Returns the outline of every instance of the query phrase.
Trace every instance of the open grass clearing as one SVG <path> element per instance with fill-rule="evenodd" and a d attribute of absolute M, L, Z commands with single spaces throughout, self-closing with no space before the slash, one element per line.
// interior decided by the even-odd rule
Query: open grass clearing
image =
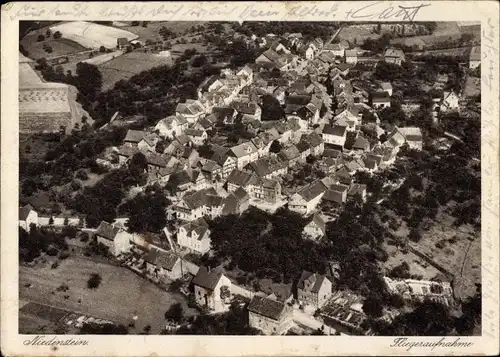
<path fill-rule="evenodd" d="M 61 32 L 63 37 L 78 43 L 83 46 L 89 48 L 97 49 L 101 46 L 108 48 L 116 48 L 118 38 L 125 38 L 129 41 L 139 38 L 137 34 L 125 30 L 113 27 L 85 21 L 72 21 L 58 24 L 50 27 L 50 28 L 53 33 L 57 31 Z"/>
<path fill-rule="evenodd" d="M 145 326 L 151 325 L 151 334 L 159 333 L 164 326 L 164 314 L 173 303 L 181 303 L 187 315 L 195 314 L 197 310 L 189 309 L 182 295 L 167 292 L 123 267 L 119 267 L 78 256 L 72 256 L 61 262 L 57 270 L 49 267 L 36 268 L 21 266 L 19 273 L 19 290 L 20 298 L 53 306 L 91 316 L 118 322 L 127 325 L 136 315 L 135 329 L 130 333 L 140 333 Z M 92 273 L 99 273 L 102 278 L 101 285 L 95 290 L 87 289 L 87 281 Z M 68 284 L 69 290 L 65 292 L 57 292 L 56 289 L 63 283 Z M 25 283 L 31 283 L 31 287 L 26 287 Z M 67 299 L 63 295 L 70 295 Z"/>
<path fill-rule="evenodd" d="M 161 56 L 157 54 L 145 53 L 141 50 L 137 50 L 132 52 L 124 54 L 103 64 L 98 67 L 102 75 L 103 85 L 103 90 L 107 90 L 112 88 L 117 81 L 128 79 L 137 74 L 155 67 L 172 64 L 172 60 L 170 58 Z"/>
<path fill-rule="evenodd" d="M 50 38 L 40 42 L 37 41 L 37 36 L 41 34 L 45 36 L 46 28 L 43 28 L 32 32 L 25 36 L 20 42 L 23 47 L 27 50 L 30 58 L 36 59 L 44 57 L 52 57 L 75 53 L 88 50 L 89 49 L 76 42 L 64 37 L 57 39 Z M 44 46 L 50 46 L 53 52 L 49 53 L 44 50 Z"/>

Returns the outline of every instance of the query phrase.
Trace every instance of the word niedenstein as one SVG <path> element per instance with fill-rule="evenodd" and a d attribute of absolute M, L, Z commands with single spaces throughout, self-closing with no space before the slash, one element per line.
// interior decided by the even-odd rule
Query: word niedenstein
<path fill-rule="evenodd" d="M 460 342 L 460 337 L 453 341 L 448 341 L 444 338 L 442 338 L 438 341 L 432 342 L 434 341 L 408 341 L 408 338 L 395 338 L 393 344 L 389 347 L 395 347 L 406 348 L 407 351 L 414 347 L 421 348 L 431 348 L 432 351 L 437 347 L 443 348 L 460 347 L 469 347 L 473 345 L 473 342 Z"/>
<path fill-rule="evenodd" d="M 83 340 L 71 338 L 60 339 L 55 336 L 49 339 L 49 337 L 37 335 L 32 339 L 25 340 L 23 343 L 24 345 L 47 346 L 69 346 L 88 345 L 88 340 Z"/>

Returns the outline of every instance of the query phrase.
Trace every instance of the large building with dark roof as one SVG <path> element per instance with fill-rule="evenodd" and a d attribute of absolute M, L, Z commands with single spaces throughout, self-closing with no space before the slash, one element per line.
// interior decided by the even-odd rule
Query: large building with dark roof
<path fill-rule="evenodd" d="M 258 329 L 267 335 L 281 335 L 286 333 L 292 325 L 291 316 L 292 318 L 292 311 L 290 306 L 282 302 L 265 297 L 258 296 L 254 296 L 251 301 L 248 307 L 249 315 L 249 325 L 254 328 Z"/>

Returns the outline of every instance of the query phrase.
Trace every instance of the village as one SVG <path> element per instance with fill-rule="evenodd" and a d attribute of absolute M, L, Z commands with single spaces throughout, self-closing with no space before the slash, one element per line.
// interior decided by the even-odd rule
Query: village
<path fill-rule="evenodd" d="M 410 86 L 403 80 L 380 79 L 386 72 L 407 70 L 409 62 L 417 67 L 422 60 L 411 58 L 398 46 L 387 45 L 380 53 L 364 50 L 349 41 L 335 39 L 340 30 L 327 38 L 304 40 L 301 33 L 245 37 L 247 43 L 257 43 L 262 50 L 253 62 L 236 68 L 222 68 L 220 73 L 208 76 L 197 88 L 197 96 L 178 103 L 174 113 L 143 129 L 128 129 L 122 143 L 106 148 L 95 162 L 107 171 L 139 168 L 145 180 L 132 188 L 137 195 L 159 192 L 169 203 L 163 212 L 155 213 L 166 217 L 167 223 L 159 234 L 131 231 L 127 215 L 92 225 L 77 217 L 63 218 L 39 212 L 29 204 L 19 208 L 19 227 L 28 233 L 33 227 L 75 227 L 78 236 L 85 234 L 116 265 L 129 270 L 165 290 L 179 284 L 180 295 L 193 308 L 209 315 L 224 314 L 238 306 L 244 306 L 248 326 L 265 335 L 306 334 L 337 335 L 341 334 L 372 335 L 377 334 L 367 323 L 370 306 L 366 307 L 366 296 L 338 286 L 339 262 L 331 261 L 325 271 L 304 271 L 286 282 L 267 276 L 257 284 L 248 284 L 237 277 L 226 262 L 213 266 L 206 263 L 220 252 L 224 243 L 217 243 L 218 251 L 214 252 L 214 240 L 223 239 L 210 229 L 223 217 L 229 217 L 237 226 L 244 215 L 267 215 L 271 217 L 285 213 L 303 221 L 302 238 L 308 244 L 322 244 L 332 232 L 327 232 L 349 206 L 361 207 L 368 202 L 381 205 L 411 174 L 384 183 L 384 193 L 375 195 L 364 177 L 373 177 L 381 172 L 390 172 L 410 152 L 419 154 L 425 147 L 437 147 L 444 153 L 455 143 L 466 139 L 446 132 L 439 139 L 430 136 L 428 127 L 438 124 L 441 115 L 466 111 L 471 102 L 465 98 L 463 89 L 450 86 L 449 79 L 454 75 L 442 66 L 435 83 L 423 85 L 429 94 L 427 100 L 406 95 L 402 89 Z M 451 280 L 426 278 L 383 276 L 385 290 L 410 306 L 420 301 L 435 301 L 450 307 L 457 305 Z M 468 63 L 458 65 L 466 78 L 480 65 L 479 47 L 472 47 Z M 179 317 L 167 320 L 164 329 L 168 333 L 180 331 L 193 321 Z M 405 309 L 387 308 L 372 315 L 391 323 Z M 410 117 L 417 111 L 429 116 L 420 122 L 401 119 L 401 114 Z M 117 123 L 118 112 L 102 130 Z"/>

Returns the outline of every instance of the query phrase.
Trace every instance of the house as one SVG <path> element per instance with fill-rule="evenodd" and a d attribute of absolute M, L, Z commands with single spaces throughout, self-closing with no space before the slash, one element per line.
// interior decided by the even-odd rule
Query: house
<path fill-rule="evenodd" d="M 192 144 L 190 140 L 186 135 L 182 134 L 180 134 L 175 137 L 168 145 L 164 150 L 164 153 L 167 154 L 175 156 L 179 158 L 182 157 L 183 154 L 186 148 L 186 147 L 190 147 Z"/>
<path fill-rule="evenodd" d="M 309 44 L 314 48 L 315 52 L 318 52 L 322 50 L 324 45 L 324 41 L 321 38 L 317 37 Z"/>
<path fill-rule="evenodd" d="M 240 69 L 236 74 L 237 76 L 241 76 L 245 78 L 246 79 L 246 83 L 249 84 L 253 82 L 253 69 L 246 65 Z"/>
<path fill-rule="evenodd" d="M 375 92 L 371 93 L 371 99 L 372 107 L 375 109 L 379 109 L 389 107 L 391 106 L 391 99 L 389 93 L 385 91 L 377 91 L 379 92 Z"/>
<path fill-rule="evenodd" d="M 347 194 L 348 198 L 352 198 L 358 195 L 362 198 L 363 201 L 367 200 L 366 199 L 366 186 L 367 185 L 363 184 L 354 183 L 350 185 L 350 186 Z"/>
<path fill-rule="evenodd" d="M 332 289 L 333 285 L 331 279 L 327 276 L 309 272 L 307 271 L 303 271 L 297 285 L 297 298 L 302 305 L 310 305 L 316 308 L 320 308 L 329 300 L 332 295 Z"/>
<path fill-rule="evenodd" d="M 441 109 L 439 110 L 444 112 L 449 111 L 458 110 L 459 106 L 459 98 L 455 92 L 453 91 L 446 91 L 444 92 L 443 93 L 443 98 L 441 102 L 440 108 Z"/>
<path fill-rule="evenodd" d="M 326 234 L 326 227 L 324 219 L 319 215 L 317 214 L 313 214 L 310 221 L 306 226 L 305 224 L 303 231 L 303 235 L 312 240 L 316 241 L 321 238 Z"/>
<path fill-rule="evenodd" d="M 123 228 L 116 226 L 102 220 L 95 233 L 98 245 L 100 243 L 108 247 L 110 253 L 116 256 L 122 253 L 129 251 L 130 247 L 130 240 L 132 239 L 132 235 L 125 231 Z"/>
<path fill-rule="evenodd" d="M 202 98 L 204 93 L 208 92 L 212 92 L 216 91 L 223 86 L 223 83 L 222 83 L 217 75 L 213 75 L 208 77 L 198 86 L 197 92 L 198 94 L 198 98 L 201 99 Z"/>
<path fill-rule="evenodd" d="M 347 201 L 347 195 L 349 187 L 348 185 L 340 184 L 334 184 L 329 186 L 327 191 L 326 191 L 322 197 L 323 200 L 326 201 L 330 202 L 336 205 L 341 205 Z"/>
<path fill-rule="evenodd" d="M 296 193 L 292 195 L 289 201 L 288 205 L 289 209 L 300 214 L 304 216 L 308 215 L 314 211 L 327 189 L 325 185 L 321 181 L 317 181 L 306 186 Z"/>
<path fill-rule="evenodd" d="M 404 137 L 406 142 L 410 148 L 411 149 L 422 150 L 423 146 L 423 136 L 420 128 L 416 127 L 400 127 L 402 128 L 398 128 L 398 130 Z"/>
<path fill-rule="evenodd" d="M 300 54 L 303 56 L 308 60 L 313 60 L 317 51 L 315 50 L 315 46 L 311 44 L 305 46 L 304 45 L 302 49 L 301 47 Z"/>
<path fill-rule="evenodd" d="M 357 107 L 353 105 L 343 110 L 334 117 L 334 121 L 335 125 L 346 126 L 348 131 L 355 131 L 360 122 L 362 115 L 361 111 Z"/>
<path fill-rule="evenodd" d="M 229 154 L 229 150 L 226 148 L 217 148 L 211 158 L 211 160 L 216 162 L 222 169 L 221 175 L 221 179 L 224 179 L 229 176 L 232 171 L 237 167 L 237 159 Z M 214 147 L 212 145 L 212 150 Z"/>
<path fill-rule="evenodd" d="M 258 156 L 261 157 L 269 154 L 270 148 L 274 140 L 279 139 L 280 135 L 275 128 L 260 133 L 255 137 L 250 140 L 255 146 L 258 150 Z"/>
<path fill-rule="evenodd" d="M 324 46 L 322 51 L 327 52 L 331 52 L 334 56 L 339 57 L 344 57 L 345 51 L 345 47 L 341 44 L 338 43 L 334 44 L 328 44 Z"/>
<path fill-rule="evenodd" d="M 116 153 L 118 157 L 119 163 L 119 165 L 124 165 L 128 163 L 129 161 L 133 156 L 134 155 L 140 151 L 135 147 L 127 146 L 123 146 L 119 147 Z"/>
<path fill-rule="evenodd" d="M 160 281 L 165 282 L 168 280 L 173 280 L 180 279 L 183 275 L 182 263 L 180 258 L 175 254 L 171 251 L 167 251 L 153 247 L 149 251 L 143 258 L 146 264 L 146 268 L 148 272 Z"/>
<path fill-rule="evenodd" d="M 178 104 L 175 110 L 175 114 L 183 116 L 189 123 L 194 123 L 201 117 L 205 114 L 205 110 L 200 102 L 187 99 L 185 103 L 178 103 Z"/>
<path fill-rule="evenodd" d="M 258 296 L 254 296 L 248 306 L 249 316 L 249 325 L 261 331 L 266 335 L 283 335 L 292 327 L 292 310 L 290 306 L 282 302 L 265 297 Z"/>
<path fill-rule="evenodd" d="M 199 119 L 198 120 L 192 128 L 194 129 L 201 130 L 205 130 L 205 131 L 210 129 L 214 126 L 217 121 L 216 117 L 212 114 L 208 115 Z"/>
<path fill-rule="evenodd" d="M 212 269 L 209 267 L 201 266 L 192 281 L 194 288 L 195 301 L 200 306 L 205 307 L 210 311 L 218 313 L 218 312 L 222 312 L 228 309 L 230 302 L 231 294 L 230 290 L 232 284 L 229 278 L 224 275 L 222 265 Z"/>
<path fill-rule="evenodd" d="M 258 150 L 252 142 L 248 141 L 232 147 L 229 151 L 228 154 L 236 159 L 236 164 L 237 168 L 242 169 L 248 164 L 252 162 L 257 160 L 259 156 L 258 154 Z"/>
<path fill-rule="evenodd" d="M 236 188 L 236 190 L 225 197 L 224 200 L 222 212 L 222 215 L 226 215 L 233 214 L 238 215 L 242 213 L 248 209 L 250 196 L 242 187 Z"/>
<path fill-rule="evenodd" d="M 291 167 L 295 165 L 301 158 L 301 156 L 299 151 L 295 145 L 292 145 L 282 149 L 278 154 L 278 156 L 282 161 L 287 162 L 289 167 Z"/>
<path fill-rule="evenodd" d="M 251 192 L 250 186 L 257 185 L 259 181 L 258 177 L 254 173 L 237 169 L 234 169 L 228 177 L 227 180 L 227 192 L 234 192 L 240 187 L 245 189 Z"/>
<path fill-rule="evenodd" d="M 143 137 L 139 142 L 137 145 L 138 149 L 142 152 L 156 152 L 155 150 L 156 144 L 160 141 L 160 137 L 155 133 L 145 133 Z"/>
<path fill-rule="evenodd" d="M 343 148 L 345 144 L 347 136 L 347 126 L 333 125 L 328 124 L 323 127 L 322 135 L 324 143 L 335 145 L 339 147 Z"/>
<path fill-rule="evenodd" d="M 173 115 L 160 120 L 156 125 L 155 129 L 159 134 L 162 137 L 171 139 L 178 135 L 180 135 L 184 130 L 188 128 L 188 123 L 186 119 L 181 115 Z"/>
<path fill-rule="evenodd" d="M 199 218 L 206 216 L 213 218 L 220 216 L 222 209 L 222 203 L 223 199 L 217 193 L 214 188 L 210 187 L 202 190 L 199 190 L 189 194 L 185 194 L 178 203 L 174 207 L 174 211 L 176 214 L 176 218 L 181 219 L 179 220 L 193 221 Z"/>
<path fill-rule="evenodd" d="M 382 158 L 380 156 L 380 160 L 377 160 L 374 156 L 376 155 L 366 155 L 366 156 L 362 158 L 364 165 L 364 170 L 370 172 L 370 173 L 375 171 L 379 168 L 380 162 Z"/>
<path fill-rule="evenodd" d="M 201 254 L 201 255 L 206 253 L 210 250 L 211 246 L 210 231 L 206 222 L 202 217 L 196 220 L 185 224 L 180 226 L 177 235 L 177 242 L 179 246 L 185 248 L 189 251 L 194 253 Z"/>
<path fill-rule="evenodd" d="M 269 178 L 286 174 L 288 171 L 288 162 L 280 160 L 277 156 L 265 156 L 260 158 L 256 161 L 250 163 L 248 167 L 247 167 L 249 171 L 254 173 L 260 178 Z"/>
<path fill-rule="evenodd" d="M 359 134 L 352 146 L 352 150 L 357 151 L 355 152 L 361 153 L 368 152 L 370 149 L 370 144 L 369 140 L 364 137 L 360 135 Z"/>
<path fill-rule="evenodd" d="M 349 185 L 351 184 L 353 180 L 352 176 L 355 172 L 350 172 L 346 166 L 347 165 L 342 165 L 342 167 L 335 172 L 333 176 L 339 183 L 345 185 Z"/>
<path fill-rule="evenodd" d="M 190 140 L 195 146 L 202 146 L 206 140 L 207 140 L 208 136 L 207 132 L 205 130 L 201 130 L 188 128 L 184 130 L 184 133 Z"/>
<path fill-rule="evenodd" d="M 252 185 L 251 196 L 253 199 L 260 200 L 270 203 L 276 203 L 281 197 L 281 184 L 277 180 L 273 179 L 262 179 L 257 183 Z"/>
<path fill-rule="evenodd" d="M 129 129 L 123 141 L 124 145 L 124 146 L 131 147 L 136 147 L 137 149 L 139 142 L 144 138 L 146 134 L 144 131 L 136 130 Z"/>
<path fill-rule="evenodd" d="M 391 83 L 387 82 L 382 82 L 380 85 L 381 90 L 386 92 L 390 95 L 388 96 L 392 96 L 393 92 L 393 88 Z"/>
<path fill-rule="evenodd" d="M 242 102 L 234 101 L 231 103 L 231 107 L 235 110 L 237 114 L 244 115 L 248 118 L 247 120 L 251 119 L 256 120 L 260 120 L 261 118 L 262 111 L 260 107 L 257 103 L 253 102 Z"/>
<path fill-rule="evenodd" d="M 237 112 L 233 108 L 225 107 L 214 107 L 212 110 L 212 114 L 216 117 L 217 121 L 226 124 L 233 124 L 236 117 Z"/>
<path fill-rule="evenodd" d="M 202 165 L 201 170 L 208 178 L 210 180 L 213 182 L 217 181 L 222 179 L 222 167 L 212 160 L 206 160 L 204 164 Z"/>
<path fill-rule="evenodd" d="M 285 284 L 283 283 L 274 283 L 271 279 L 265 278 L 259 280 L 259 291 L 257 295 L 261 296 L 263 295 L 268 298 L 272 300 L 278 301 L 284 303 L 291 303 L 294 297 L 292 283 Z"/>
<path fill-rule="evenodd" d="M 19 226 L 26 231 L 29 232 L 31 224 L 35 224 L 35 226 L 38 226 L 39 222 L 38 221 L 38 214 L 33 208 L 31 205 L 28 204 L 24 206 L 19 208 Z"/>
<path fill-rule="evenodd" d="M 384 147 L 389 147 L 395 149 L 396 149 L 402 146 L 406 141 L 404 135 L 400 132 L 398 128 L 396 127 L 387 135 L 387 139 L 383 144 Z"/>
<path fill-rule="evenodd" d="M 324 150 L 324 143 L 325 143 L 321 135 L 317 134 L 319 133 L 312 132 L 312 133 L 305 135 L 302 136 L 300 141 L 297 145 L 298 149 L 300 147 L 299 146 L 304 144 L 307 145 L 309 154 L 307 155 L 318 156 L 319 156 L 323 154 Z M 299 151 L 301 151 L 300 148 Z"/>
<path fill-rule="evenodd" d="M 346 50 L 345 53 L 345 60 L 347 64 L 356 64 L 358 60 L 357 53 L 357 51 L 355 50 Z"/>
<path fill-rule="evenodd" d="M 480 66 L 481 64 L 481 47 L 479 46 L 474 46 L 476 47 L 472 47 L 471 50 L 469 57 L 469 67 L 470 69 L 474 69 Z"/>
<path fill-rule="evenodd" d="M 388 63 L 392 63 L 397 65 L 401 65 L 402 62 L 405 61 L 405 56 L 403 51 L 399 49 L 391 48 L 389 48 L 385 51 L 384 56 L 384 61 Z"/>
<path fill-rule="evenodd" d="M 117 38 L 117 47 L 118 49 L 122 49 L 126 48 L 129 44 L 129 42 L 127 38 Z"/>

